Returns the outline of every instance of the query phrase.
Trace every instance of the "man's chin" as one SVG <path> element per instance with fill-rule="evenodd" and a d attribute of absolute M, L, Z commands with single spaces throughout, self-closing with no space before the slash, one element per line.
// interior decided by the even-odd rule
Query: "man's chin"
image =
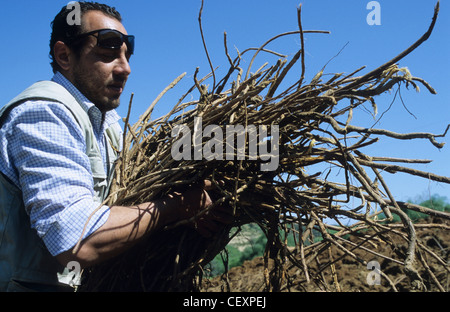
<path fill-rule="evenodd" d="M 108 111 L 118 108 L 120 104 L 120 99 L 118 99 L 113 101 L 112 101 L 107 104 L 105 108 L 107 109 L 104 111 Z"/>
<path fill-rule="evenodd" d="M 118 108 L 120 104 L 120 98 L 106 98 L 101 101 L 97 101 L 95 104 L 99 109 L 102 113 Z"/>

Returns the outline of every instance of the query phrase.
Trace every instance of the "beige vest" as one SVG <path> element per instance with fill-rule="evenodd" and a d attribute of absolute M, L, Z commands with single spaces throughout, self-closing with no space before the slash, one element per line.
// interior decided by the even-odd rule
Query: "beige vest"
<path fill-rule="evenodd" d="M 40 290 L 61 290 L 61 284 L 58 278 L 58 274 L 63 272 L 64 268 L 52 257 L 35 231 L 31 227 L 29 217 L 26 212 L 23 201 L 21 191 L 0 173 L 0 291 L 24 290 L 22 285 L 40 285 Z M 72 113 L 82 130 L 86 140 L 86 154 L 89 158 L 93 175 L 95 195 L 95 201 L 101 203 L 107 196 L 112 175 L 107 176 L 101 155 L 88 114 L 83 109 L 73 96 L 62 86 L 51 81 L 40 81 L 29 87 L 0 110 L 0 127 L 3 120 L 10 110 L 23 102 L 31 100 L 42 100 L 58 102 L 64 104 Z M 110 174 L 114 172 L 114 163 L 117 158 L 117 152 L 120 147 L 120 124 L 115 124 L 106 130 L 108 140 L 107 147 L 107 164 Z"/>

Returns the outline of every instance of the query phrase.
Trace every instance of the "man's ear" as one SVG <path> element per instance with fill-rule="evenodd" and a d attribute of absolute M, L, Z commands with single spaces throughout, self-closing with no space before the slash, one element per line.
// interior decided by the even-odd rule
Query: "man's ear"
<path fill-rule="evenodd" d="M 61 41 L 57 41 L 54 46 L 54 56 L 55 60 L 64 71 L 68 71 L 70 68 L 71 57 L 70 57 L 72 52 L 71 51 L 67 45 Z"/>

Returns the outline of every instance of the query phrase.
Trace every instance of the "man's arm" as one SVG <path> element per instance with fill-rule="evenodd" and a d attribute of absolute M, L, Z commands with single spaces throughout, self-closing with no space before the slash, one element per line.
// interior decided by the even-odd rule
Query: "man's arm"
<path fill-rule="evenodd" d="M 211 204 L 211 200 L 205 189 L 201 187 L 196 187 L 184 193 L 173 194 L 166 198 L 130 207 L 116 206 L 111 207 L 109 217 L 105 224 L 88 237 L 84 239 L 75 253 L 73 248 L 55 257 L 64 265 L 71 261 L 78 261 L 82 267 L 88 267 L 106 260 L 127 250 L 146 235 L 160 229 L 166 225 L 174 223 L 178 221 L 187 220 L 195 216 Z M 218 207 L 201 215 L 195 222 L 195 227 L 200 234 L 208 236 L 222 228 L 223 224 L 229 224 L 232 220 L 231 211 Z"/>
<path fill-rule="evenodd" d="M 82 267 L 87 267 L 96 264 L 112 257 L 126 250 L 145 235 L 169 223 L 173 217 L 169 212 L 174 209 L 175 202 L 172 199 L 164 201 L 160 200 L 130 207 L 120 206 L 115 206 L 111 207 L 108 219 L 100 228 L 82 241 L 78 249 L 75 254 L 73 248 L 56 256 L 60 263 L 64 265 L 71 261 L 78 261 Z"/>
<path fill-rule="evenodd" d="M 89 160 L 85 153 L 84 138 L 72 114 L 62 104 L 42 101 L 30 102 L 22 104 L 11 111 L 9 118 L 2 128 L 3 133 L 1 142 L 9 148 L 2 154 L 0 167 L 16 185 L 22 189 L 24 201 L 31 223 L 44 242 L 50 253 L 55 256 L 65 265 L 72 260 L 76 260 L 85 266 L 92 265 L 126 250 L 146 234 L 173 222 L 191 218 L 200 210 L 205 209 L 211 202 L 204 188 L 199 187 L 182 194 L 173 194 L 166 199 L 131 207 L 102 207 L 95 213 L 86 226 L 86 222 L 91 214 L 98 208 L 98 203 L 93 200 L 92 179 Z M 216 219 L 220 216 L 220 211 L 205 213 L 197 222 L 197 230 L 204 235 L 208 235 L 217 229 Z M 81 236 L 85 225 L 86 229 L 78 253 L 72 254 L 73 248 Z"/>

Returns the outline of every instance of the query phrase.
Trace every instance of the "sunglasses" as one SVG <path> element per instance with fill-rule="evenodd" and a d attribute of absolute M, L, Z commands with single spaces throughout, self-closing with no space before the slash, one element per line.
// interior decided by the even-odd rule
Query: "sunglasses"
<path fill-rule="evenodd" d="M 125 42 L 129 53 L 132 54 L 134 53 L 135 43 L 135 36 L 131 35 L 125 35 L 118 31 L 113 29 L 101 29 L 99 30 L 95 30 L 87 33 L 81 34 L 73 38 L 70 41 L 72 44 L 84 38 L 92 35 L 97 38 L 97 46 L 108 49 L 120 49 Z M 97 36 L 94 35 L 97 34 Z"/>

